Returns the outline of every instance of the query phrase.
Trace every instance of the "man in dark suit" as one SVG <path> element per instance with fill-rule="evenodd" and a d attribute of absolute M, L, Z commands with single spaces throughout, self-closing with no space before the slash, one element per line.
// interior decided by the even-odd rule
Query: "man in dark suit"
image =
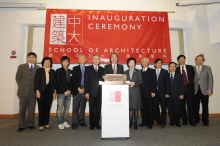
<path fill-rule="evenodd" d="M 169 113 L 170 121 L 170 126 L 174 126 L 176 124 L 177 127 L 181 127 L 180 122 L 180 99 L 181 101 L 184 97 L 184 85 L 182 75 L 179 73 L 175 73 L 177 64 L 174 62 L 170 62 L 169 65 L 169 74 L 167 74 L 167 80 L 169 81 L 167 85 L 169 88 L 169 93 L 170 94 L 166 95 L 167 99 L 168 113 Z"/>
<path fill-rule="evenodd" d="M 183 125 L 187 125 L 187 121 L 189 120 L 189 124 L 193 126 L 197 126 L 196 125 L 194 121 L 194 114 L 193 103 L 194 85 L 193 81 L 195 73 L 194 70 L 193 66 L 185 64 L 186 58 L 184 55 L 179 55 L 177 58 L 179 65 L 176 69 L 176 73 L 178 73 L 182 74 L 183 79 L 184 83 L 184 96 L 183 100 L 180 101 L 180 115 L 182 119 L 182 123 Z M 187 113 L 186 110 L 186 102 L 187 104 Z M 188 111 L 188 116 L 187 114 Z"/>
<path fill-rule="evenodd" d="M 166 124 L 166 101 L 167 103 L 166 97 L 169 93 L 169 91 L 167 85 L 167 77 L 168 71 L 162 68 L 162 63 L 163 63 L 162 59 L 159 58 L 154 61 L 155 71 L 157 79 L 157 89 L 154 103 L 155 107 L 154 116 L 155 114 L 155 119 L 156 123 L 153 125 L 156 126 L 160 125 L 160 128 L 164 128 Z M 159 105 L 161 108 L 161 113 L 160 115 Z"/>
<path fill-rule="evenodd" d="M 37 57 L 37 56 L 34 52 L 30 52 L 27 56 L 27 62 L 29 63 L 22 64 L 18 66 L 18 69 L 16 73 L 16 80 L 18 87 L 17 94 L 19 97 L 19 115 L 18 120 L 19 118 L 19 123 L 17 132 L 20 132 L 24 130 L 26 126 L 30 129 L 35 129 L 34 124 L 34 115 L 36 99 L 34 88 L 34 82 L 35 74 L 37 69 L 40 68 L 39 66 L 35 64 Z M 26 115 L 27 112 L 27 117 Z"/>
<path fill-rule="evenodd" d="M 79 55 L 78 60 L 80 65 L 73 67 L 73 74 L 72 78 L 73 86 L 72 90 L 73 98 L 72 116 L 72 128 L 76 130 L 77 128 L 78 130 L 78 125 L 82 126 L 83 127 L 87 127 L 87 125 L 85 121 L 85 112 L 86 104 L 87 100 L 84 94 L 84 75 L 86 68 L 85 64 L 86 60 L 86 57 L 83 55 Z"/>
<path fill-rule="evenodd" d="M 118 54 L 116 53 L 112 53 L 110 56 L 110 60 L 111 64 L 105 65 L 104 70 L 104 74 L 124 74 L 124 69 L 123 65 L 117 64 L 119 59 Z"/>
<path fill-rule="evenodd" d="M 100 60 L 100 56 L 96 55 L 94 55 L 92 59 L 93 65 L 87 67 L 85 71 L 85 86 L 84 84 L 85 91 L 85 95 L 88 100 L 89 98 L 89 111 L 90 115 L 89 116 L 90 126 L 90 130 L 94 130 L 94 127 L 98 128 L 96 129 L 101 129 L 101 127 L 99 123 L 100 121 L 101 103 L 102 98 L 102 94 L 101 85 L 99 85 L 99 81 L 103 81 L 104 69 L 103 67 L 99 66 Z"/>
<path fill-rule="evenodd" d="M 69 57 L 65 56 L 62 56 L 61 59 L 61 63 L 62 67 L 56 70 L 56 75 L 57 91 L 57 112 L 56 112 L 58 127 L 60 129 L 69 128 L 70 126 L 68 122 L 68 117 L 70 105 L 71 99 L 71 95 L 72 83 L 70 79 L 71 79 L 71 70 L 67 67 L 69 67 L 70 61 Z"/>
<path fill-rule="evenodd" d="M 194 66 L 194 69 L 196 73 L 194 79 L 194 84 L 195 90 L 194 95 L 195 95 L 194 99 L 195 117 L 195 122 L 198 123 L 199 123 L 200 119 L 199 115 L 200 101 L 201 99 L 202 107 L 202 121 L 204 126 L 209 126 L 209 121 L 208 116 L 209 114 L 208 109 L 209 97 L 213 92 L 213 77 L 211 69 L 211 67 L 204 65 L 203 64 L 205 60 L 204 56 L 202 55 L 198 55 L 195 59 L 196 66 Z"/>
<path fill-rule="evenodd" d="M 142 123 L 138 125 L 141 127 L 146 126 L 148 127 L 148 129 L 152 129 L 153 123 L 154 125 L 154 101 L 156 90 L 156 78 L 155 71 L 147 66 L 149 66 L 149 60 L 148 58 L 144 58 L 141 60 L 142 70 L 142 83 L 140 89 L 141 90 L 142 106 L 141 114 L 142 118 Z"/>

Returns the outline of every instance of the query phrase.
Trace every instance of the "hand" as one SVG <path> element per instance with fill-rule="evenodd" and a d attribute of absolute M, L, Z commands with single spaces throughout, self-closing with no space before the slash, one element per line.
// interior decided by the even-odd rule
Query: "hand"
<path fill-rule="evenodd" d="M 130 85 L 132 88 L 135 84 L 135 82 L 130 82 L 129 86 Z"/>
<path fill-rule="evenodd" d="M 85 94 L 85 96 L 88 100 L 89 98 L 89 94 L 87 94 L 89 93 Z"/>
<path fill-rule="evenodd" d="M 80 94 L 83 94 L 84 93 L 84 89 L 82 90 L 79 86 L 78 90 Z"/>
<path fill-rule="evenodd" d="M 36 90 L 36 96 L 39 100 L 41 95 L 39 91 L 39 90 Z"/>
<path fill-rule="evenodd" d="M 170 96 L 166 94 L 165 97 L 167 98 L 171 97 Z"/>
<path fill-rule="evenodd" d="M 68 90 L 63 94 L 66 96 L 68 96 L 71 92 L 72 91 Z"/>
<path fill-rule="evenodd" d="M 82 94 L 84 94 L 84 88 L 81 89 Z"/>
<path fill-rule="evenodd" d="M 155 93 L 151 93 L 151 97 L 154 98 L 155 97 Z"/>
<path fill-rule="evenodd" d="M 211 90 L 207 90 L 207 94 L 210 96 L 212 93 L 212 91 Z"/>
<path fill-rule="evenodd" d="M 180 94 L 179 99 L 183 99 L 184 97 L 185 96 L 181 95 Z"/>
<path fill-rule="evenodd" d="M 55 101 L 57 94 L 56 93 L 53 93 L 53 98 Z"/>

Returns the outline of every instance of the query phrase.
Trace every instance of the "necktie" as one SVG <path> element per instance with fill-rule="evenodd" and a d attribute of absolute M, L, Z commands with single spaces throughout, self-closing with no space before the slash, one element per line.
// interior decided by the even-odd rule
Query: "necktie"
<path fill-rule="evenodd" d="M 114 64 L 113 73 L 116 74 L 116 69 Z"/>
<path fill-rule="evenodd" d="M 33 65 L 31 65 L 30 70 L 31 73 L 33 70 Z"/>
<path fill-rule="evenodd" d="M 157 76 L 157 81 L 159 76 L 159 71 L 158 69 L 156 74 Z"/>
<path fill-rule="evenodd" d="M 184 71 L 184 66 L 182 66 L 182 73 L 184 84 L 185 85 L 189 84 L 188 83 L 188 81 L 185 70 Z"/>
<path fill-rule="evenodd" d="M 200 70 L 201 72 L 200 68 L 199 66 L 197 70 L 198 76 L 200 76 Z"/>
<path fill-rule="evenodd" d="M 81 85 L 84 85 L 84 68 L 82 68 L 81 73 L 82 74 L 81 81 Z"/>
<path fill-rule="evenodd" d="M 98 70 L 96 65 L 95 68 L 96 73 Z"/>
<path fill-rule="evenodd" d="M 170 82 L 172 86 L 173 81 L 174 77 L 173 79 L 173 74 L 171 74 L 170 78 Z"/>

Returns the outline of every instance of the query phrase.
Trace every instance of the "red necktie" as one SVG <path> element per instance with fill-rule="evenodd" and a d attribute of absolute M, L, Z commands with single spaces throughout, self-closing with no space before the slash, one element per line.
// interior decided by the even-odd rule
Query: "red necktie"
<path fill-rule="evenodd" d="M 182 74 L 184 82 L 184 85 L 187 85 L 188 83 L 188 79 L 187 79 L 185 70 L 184 69 L 184 65 L 182 68 Z"/>
<path fill-rule="evenodd" d="M 116 74 L 116 69 L 114 64 L 113 73 Z"/>
<path fill-rule="evenodd" d="M 96 65 L 95 69 L 96 73 L 98 71 L 97 67 Z"/>

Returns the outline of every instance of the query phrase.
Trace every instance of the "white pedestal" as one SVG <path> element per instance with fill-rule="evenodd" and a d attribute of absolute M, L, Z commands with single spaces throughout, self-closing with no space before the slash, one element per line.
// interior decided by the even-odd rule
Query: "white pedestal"
<path fill-rule="evenodd" d="M 130 136 L 129 123 L 129 96 L 128 85 L 123 85 L 107 84 L 103 84 L 102 87 L 102 125 L 101 138 L 129 138 Z"/>

